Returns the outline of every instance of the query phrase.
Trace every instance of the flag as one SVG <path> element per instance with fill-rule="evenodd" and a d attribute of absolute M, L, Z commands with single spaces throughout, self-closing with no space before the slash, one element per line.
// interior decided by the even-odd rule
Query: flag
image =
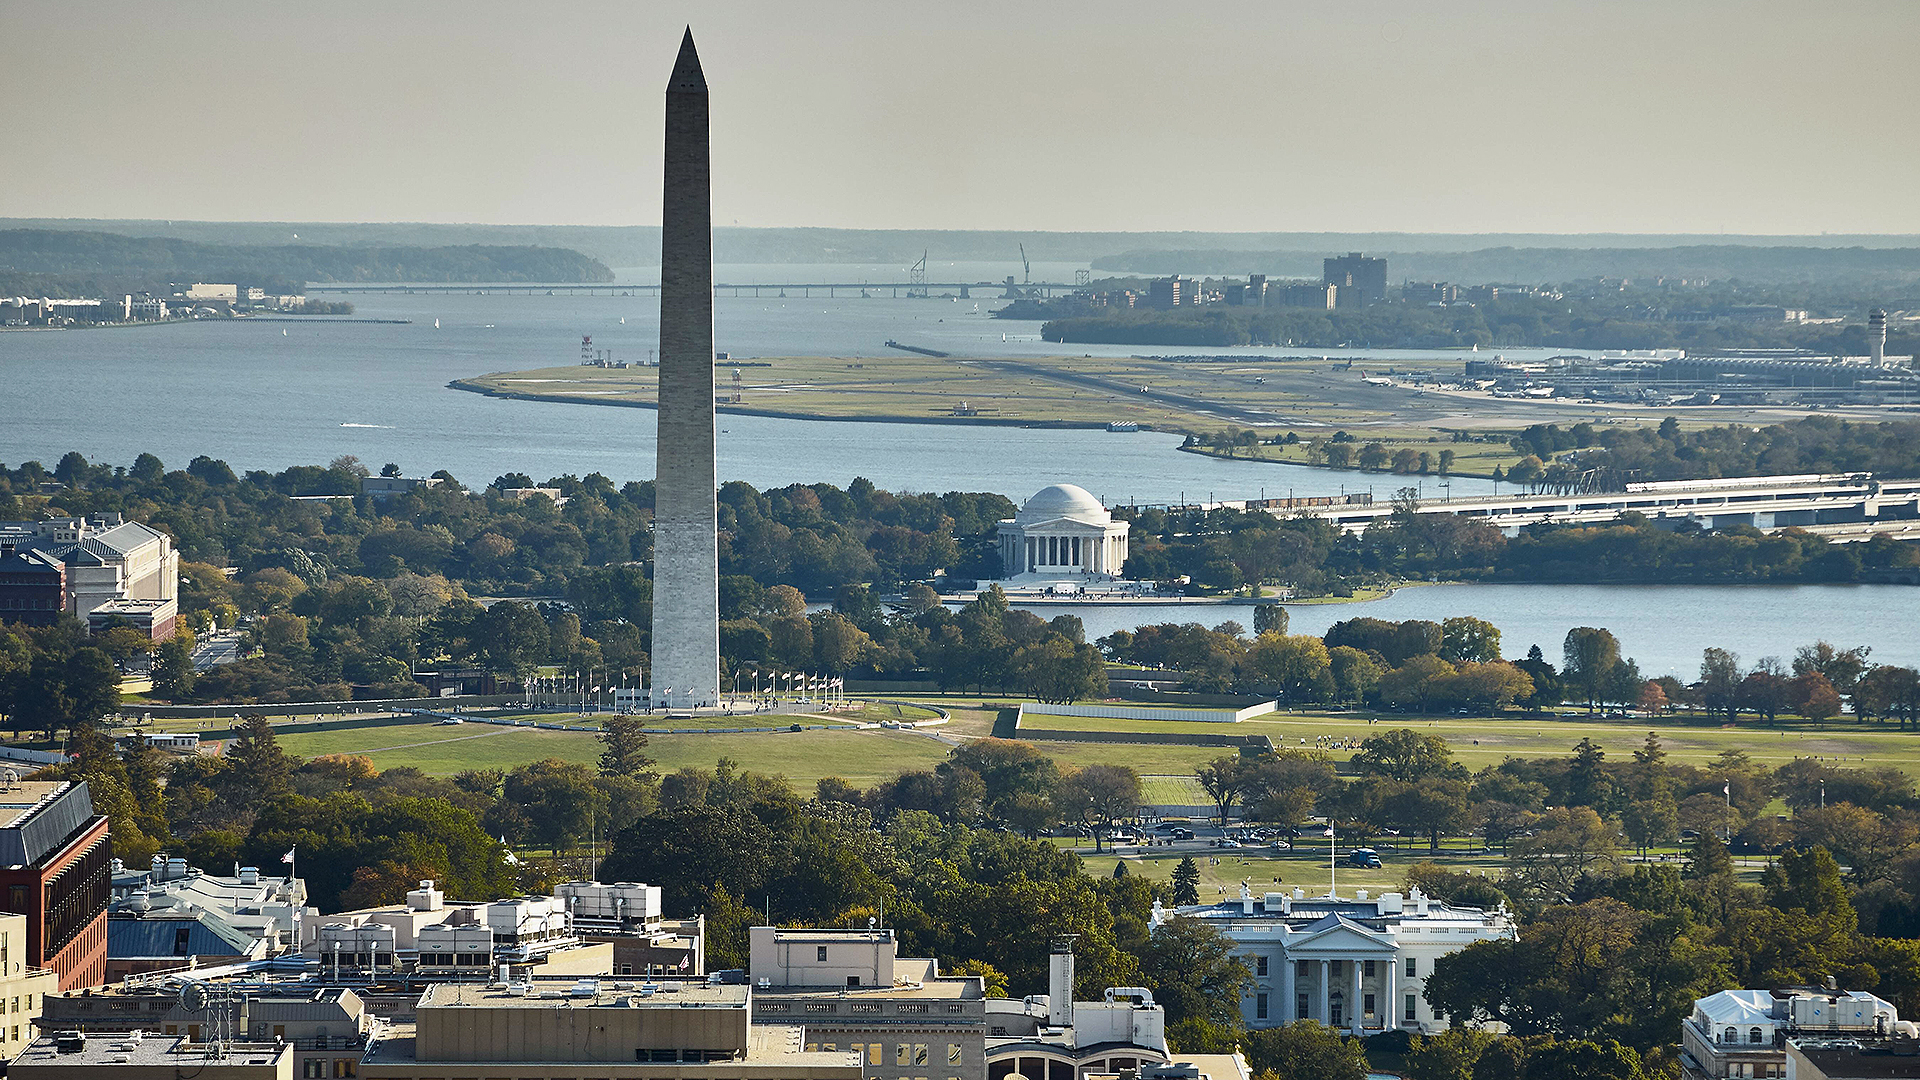
<path fill-rule="evenodd" d="M 1335 830 L 1330 824 L 1324 831 L 1323 836 L 1327 838 L 1335 838 Z"/>
<path fill-rule="evenodd" d="M 295 861 L 295 855 L 296 848 L 290 848 L 282 857 L 281 861 L 285 864 L 292 865 Z"/>
<path fill-rule="evenodd" d="M 1730 798 L 1730 779 L 1724 783 L 1723 791 L 1726 796 Z"/>
<path fill-rule="evenodd" d="M 684 955 L 678 966 L 683 971 L 687 970 L 690 965 L 690 958 Z"/>

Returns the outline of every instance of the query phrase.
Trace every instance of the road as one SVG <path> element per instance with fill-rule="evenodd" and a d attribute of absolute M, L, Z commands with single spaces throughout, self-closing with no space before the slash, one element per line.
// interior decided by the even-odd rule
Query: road
<path fill-rule="evenodd" d="M 231 663 L 239 659 L 240 639 L 233 635 L 204 638 L 196 644 L 192 658 L 196 672 L 205 672 L 218 665 Z"/>

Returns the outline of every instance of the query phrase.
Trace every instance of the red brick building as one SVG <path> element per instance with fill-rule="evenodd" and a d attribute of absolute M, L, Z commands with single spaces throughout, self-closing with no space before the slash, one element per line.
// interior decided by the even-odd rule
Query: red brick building
<path fill-rule="evenodd" d="M 111 882 L 111 852 L 107 818 L 95 812 L 86 783 L 19 781 L 0 773 L 0 909 L 27 916 L 27 966 L 54 970 L 61 990 L 103 985 L 108 947 L 106 912 Z"/>
<path fill-rule="evenodd" d="M 36 626 L 55 625 L 65 614 L 67 583 L 65 566 L 57 559 L 34 550 L 16 548 L 0 536 L 0 621 L 11 621 Z"/>

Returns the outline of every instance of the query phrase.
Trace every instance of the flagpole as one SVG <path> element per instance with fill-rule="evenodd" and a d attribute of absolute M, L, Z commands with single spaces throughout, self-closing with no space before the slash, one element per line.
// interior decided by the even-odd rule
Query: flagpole
<path fill-rule="evenodd" d="M 1731 826 L 1732 822 L 1730 792 L 1730 777 L 1724 781 L 1723 792 L 1726 797 L 1727 823 L 1726 834 L 1729 847 L 1731 842 Z"/>

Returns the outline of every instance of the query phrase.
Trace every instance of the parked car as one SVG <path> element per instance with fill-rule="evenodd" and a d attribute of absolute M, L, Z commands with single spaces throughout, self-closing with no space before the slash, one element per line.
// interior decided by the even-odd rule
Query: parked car
<path fill-rule="evenodd" d="M 1380 868 L 1382 863 L 1377 851 L 1371 848 L 1357 848 L 1349 851 L 1346 857 L 1347 864 L 1351 866 L 1370 868 Z"/>
<path fill-rule="evenodd" d="M 1275 839 L 1268 842 L 1267 847 L 1274 850 L 1290 850 L 1291 844 L 1286 840 Z"/>
<path fill-rule="evenodd" d="M 1172 833 L 1172 838 L 1180 840 L 1190 840 L 1195 839 L 1195 833 L 1190 829 L 1182 827 L 1175 829 Z"/>

